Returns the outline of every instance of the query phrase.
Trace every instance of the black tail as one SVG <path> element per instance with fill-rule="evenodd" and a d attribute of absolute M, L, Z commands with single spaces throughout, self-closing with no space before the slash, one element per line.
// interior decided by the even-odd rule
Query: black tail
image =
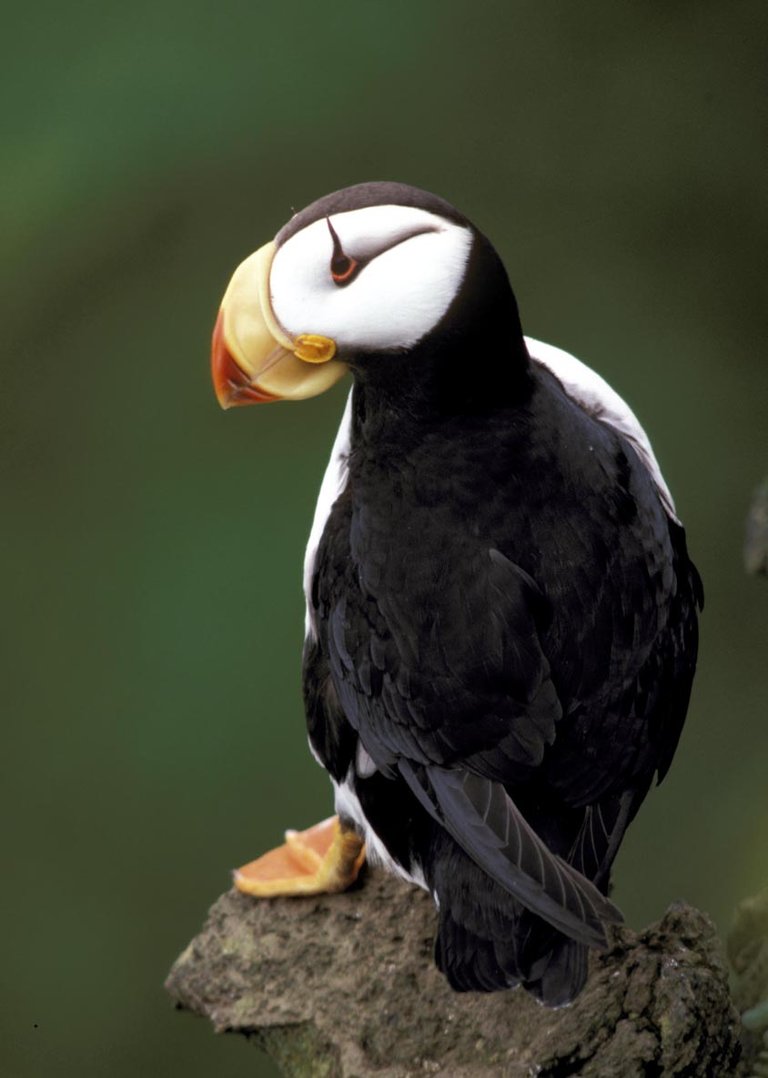
<path fill-rule="evenodd" d="M 492 992 L 521 985 L 547 1006 L 556 1007 L 569 1003 L 579 994 L 587 979 L 589 946 L 571 938 L 531 911 L 479 867 L 449 835 L 436 828 L 432 837 L 428 881 L 439 907 L 439 920 L 435 948 L 435 963 L 455 990 Z M 597 827 L 582 811 L 583 821 L 574 842 L 572 834 L 560 839 L 572 843 L 571 858 L 595 877 L 601 891 L 607 890 L 611 856 L 598 857 L 602 843 L 586 843 L 582 833 L 597 834 Z M 613 830 L 611 818 L 599 832 L 609 834 Z M 617 823 L 623 831 L 624 813 L 616 811 Z"/>
<path fill-rule="evenodd" d="M 557 1007 L 570 1003 L 580 992 L 586 983 L 588 971 L 588 949 L 585 945 L 561 936 L 552 943 L 550 950 L 546 950 L 548 945 L 542 941 L 545 952 L 542 957 L 530 967 L 528 978 L 522 982 L 524 987 L 543 1003 L 551 1007 Z"/>
<path fill-rule="evenodd" d="M 526 910 L 468 861 L 452 878 L 437 891 L 440 913 L 435 948 L 435 962 L 454 990 L 491 992 L 515 987 L 520 984 L 548 1006 L 555 1007 L 568 1003 L 576 997 L 586 983 L 588 947 L 571 940 Z M 466 901 L 471 891 L 471 902 Z"/>

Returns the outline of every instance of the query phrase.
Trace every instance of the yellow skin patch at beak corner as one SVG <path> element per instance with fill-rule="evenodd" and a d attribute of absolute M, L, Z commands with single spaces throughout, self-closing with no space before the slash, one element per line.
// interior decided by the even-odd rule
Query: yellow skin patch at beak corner
<path fill-rule="evenodd" d="M 305 362 L 318 364 L 327 362 L 333 358 L 336 352 L 336 343 L 331 339 L 320 335 L 310 334 L 301 334 L 294 339 L 294 354 Z"/>
<path fill-rule="evenodd" d="M 336 345 L 332 339 L 309 333 L 301 334 L 294 339 L 287 335 L 274 317 L 269 292 L 269 275 L 276 248 L 274 242 L 270 242 L 245 259 L 234 273 L 221 304 L 224 341 L 235 362 L 249 379 L 253 387 L 279 399 L 300 400 L 320 394 L 337 382 L 348 370 L 347 364 L 335 359 Z"/>

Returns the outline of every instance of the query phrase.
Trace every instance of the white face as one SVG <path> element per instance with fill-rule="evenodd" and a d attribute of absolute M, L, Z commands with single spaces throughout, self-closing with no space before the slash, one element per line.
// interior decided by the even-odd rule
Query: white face
<path fill-rule="evenodd" d="M 442 318 L 459 289 L 465 273 L 472 240 L 471 230 L 434 214 L 415 208 L 386 204 L 331 215 L 330 222 L 347 257 L 361 264 L 347 284 L 335 283 L 330 269 L 335 243 L 326 218 L 319 219 L 287 240 L 276 252 L 270 273 L 270 291 L 273 314 L 291 338 L 304 333 L 317 334 L 334 339 L 340 359 L 361 351 L 407 350 L 424 337 Z"/>

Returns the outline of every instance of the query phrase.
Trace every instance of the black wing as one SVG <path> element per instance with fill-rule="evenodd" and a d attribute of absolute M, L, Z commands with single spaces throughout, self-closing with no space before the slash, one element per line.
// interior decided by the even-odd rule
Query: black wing
<path fill-rule="evenodd" d="M 606 946 L 605 923 L 621 923 L 621 913 L 584 875 L 550 851 L 526 821 L 501 784 L 460 769 L 448 770 L 432 766 L 418 770 L 402 758 L 397 765 L 412 791 L 429 814 L 446 829 L 464 850 L 487 874 L 532 911 L 576 941 L 598 948 Z"/>
<path fill-rule="evenodd" d="M 419 605 L 423 621 L 414 631 L 412 598 L 419 587 L 393 594 L 383 605 L 347 586 L 329 609 L 318 608 L 325 623 L 331 674 L 342 709 L 381 772 L 401 775 L 427 812 L 443 826 L 474 862 L 524 905 L 571 938 L 598 948 L 606 944 L 604 924 L 621 920 L 619 912 L 578 870 L 550 851 L 522 815 L 502 783 L 525 778 L 540 767 L 547 747 L 552 744 L 562 710 L 541 644 L 540 628 L 549 622 L 549 607 L 529 575 L 492 547 L 482 557 L 465 559 L 461 599 L 443 591 L 441 606 Z"/>
<path fill-rule="evenodd" d="M 422 763 L 467 765 L 474 755 L 497 750 L 505 778 L 518 767 L 521 774 L 541 763 L 546 745 L 554 741 L 556 724 L 562 712 L 539 636 L 539 625 L 549 618 L 548 607 L 532 578 L 493 548 L 463 559 L 461 577 L 450 590 L 438 588 L 439 602 L 435 597 L 435 580 L 412 579 L 404 590 L 392 589 L 374 599 L 353 586 L 339 589 L 340 597 L 320 613 L 326 615 L 330 667 L 342 706 L 355 730 L 387 752 Z"/>

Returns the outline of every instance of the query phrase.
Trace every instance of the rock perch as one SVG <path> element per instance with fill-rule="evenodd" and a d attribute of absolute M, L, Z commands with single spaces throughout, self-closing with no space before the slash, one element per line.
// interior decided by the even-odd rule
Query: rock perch
<path fill-rule="evenodd" d="M 429 895 L 375 869 L 353 890 L 340 895 L 256 901 L 231 890 L 213 905 L 205 927 L 173 965 L 165 986 L 179 1005 L 209 1018 L 217 1032 L 234 1031 L 253 1036 L 287 1075 L 333 1078 L 405 1078 L 412 1075 L 445 1074 L 457 1078 L 564 1078 L 571 1075 L 619 1078 L 650 1075 L 712 1078 L 736 1074 L 740 1055 L 739 1020 L 729 998 L 726 975 L 713 924 L 703 913 L 681 902 L 671 906 L 662 919 L 639 934 L 627 929 L 616 930 L 609 953 L 592 956 L 588 985 L 572 1005 L 553 1011 L 543 1007 L 522 991 L 457 994 L 449 988 L 431 960 L 436 915 Z"/>

